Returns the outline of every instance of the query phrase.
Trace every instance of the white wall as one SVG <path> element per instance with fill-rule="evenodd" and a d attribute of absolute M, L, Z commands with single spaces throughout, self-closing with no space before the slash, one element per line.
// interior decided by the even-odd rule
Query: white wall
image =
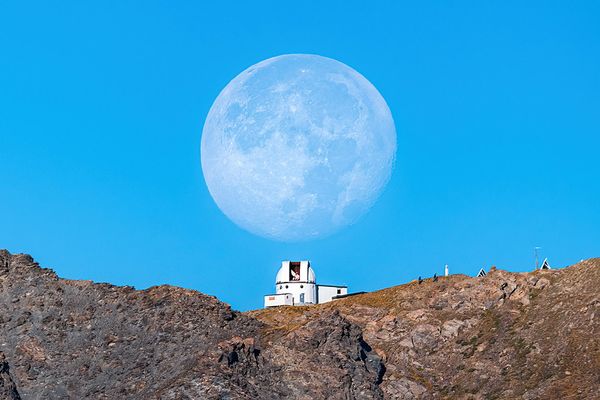
<path fill-rule="evenodd" d="M 264 295 L 264 308 L 269 307 L 289 305 L 293 305 L 293 296 L 290 294 L 273 294 L 269 295 Z"/>
<path fill-rule="evenodd" d="M 276 293 L 281 294 L 288 293 L 293 295 L 294 304 L 300 304 L 304 303 L 309 304 L 314 304 L 317 302 L 316 289 L 316 285 L 312 283 L 292 282 L 281 282 L 276 285 Z"/>
<path fill-rule="evenodd" d="M 317 285 L 317 296 L 319 304 L 324 303 L 331 301 L 334 296 L 342 295 L 347 294 L 347 287 L 337 286 L 331 286 Z"/>

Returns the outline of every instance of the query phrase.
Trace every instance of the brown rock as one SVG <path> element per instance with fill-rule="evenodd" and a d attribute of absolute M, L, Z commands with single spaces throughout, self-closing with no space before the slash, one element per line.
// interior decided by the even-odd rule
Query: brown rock
<path fill-rule="evenodd" d="M 456 275 L 433 282 L 412 283 L 312 307 L 288 307 L 240 313 L 213 297 L 177 287 L 161 286 L 139 291 L 132 288 L 60 279 L 50 270 L 40 268 L 31 257 L 0 251 L 0 361 L 0 398 L 81 399 L 405 399 L 563 398 L 594 399 L 600 390 L 599 305 L 600 259 L 589 260 L 565 269 L 518 274 L 496 269 L 483 279 Z M 10 360 L 10 374 L 4 355 Z"/>

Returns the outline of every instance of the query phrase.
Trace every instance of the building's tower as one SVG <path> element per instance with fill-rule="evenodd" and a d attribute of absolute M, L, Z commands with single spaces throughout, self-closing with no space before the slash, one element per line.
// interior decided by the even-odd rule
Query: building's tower
<path fill-rule="evenodd" d="M 449 268 L 447 264 L 445 266 L 444 275 L 447 276 L 449 275 Z"/>
<path fill-rule="evenodd" d="M 281 267 L 276 276 L 276 294 L 283 294 L 288 293 L 293 295 L 294 304 L 313 304 L 317 303 L 316 288 L 316 280 L 315 275 L 308 261 L 293 262 L 289 261 L 283 261 Z"/>

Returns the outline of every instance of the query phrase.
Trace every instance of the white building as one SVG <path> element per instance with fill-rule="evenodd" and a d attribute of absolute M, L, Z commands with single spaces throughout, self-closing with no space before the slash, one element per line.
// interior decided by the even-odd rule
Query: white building
<path fill-rule="evenodd" d="M 276 293 L 264 296 L 264 303 L 265 307 L 279 306 L 284 305 L 302 305 L 326 303 L 332 300 L 338 296 L 343 296 L 348 294 L 347 286 L 321 285 L 317 284 L 315 274 L 308 261 L 293 262 L 284 260 L 276 276 Z"/>

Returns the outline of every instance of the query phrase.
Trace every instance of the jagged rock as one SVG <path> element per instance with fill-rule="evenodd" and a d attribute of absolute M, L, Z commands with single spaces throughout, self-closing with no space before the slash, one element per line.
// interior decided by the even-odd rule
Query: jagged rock
<path fill-rule="evenodd" d="M 494 268 L 485 278 L 471 278 L 459 275 L 439 278 L 437 282 L 413 283 L 345 299 L 305 310 L 301 313 L 288 312 L 284 326 L 303 326 L 315 321 L 326 323 L 326 311 L 334 309 L 363 329 L 363 339 L 384 359 L 386 371 L 379 386 L 387 399 L 481 398 L 561 398 L 596 399 L 600 389 L 600 342 L 596 339 L 600 329 L 597 289 L 600 285 L 600 259 L 592 259 L 565 269 L 516 274 Z M 282 311 L 263 310 L 249 313 L 272 327 L 283 325 Z"/>
<path fill-rule="evenodd" d="M 10 361 L 10 369 L 0 354 L 0 399 L 80 399 L 316 399 L 563 398 L 594 399 L 600 390 L 599 311 L 600 259 L 592 259 L 566 269 L 517 274 L 495 269 L 482 279 L 458 275 L 413 283 L 310 307 L 285 307 L 240 313 L 213 297 L 176 287 L 160 286 L 144 290 L 58 278 L 51 270 L 40 268 L 30 256 L 0 252 L 0 349 Z"/>
<path fill-rule="evenodd" d="M 4 354 L 5 353 L 0 352 L 0 399 L 7 400 L 20 400 L 21 398 L 17 390 L 17 388 L 11 377 L 9 369 L 9 365 Z"/>

